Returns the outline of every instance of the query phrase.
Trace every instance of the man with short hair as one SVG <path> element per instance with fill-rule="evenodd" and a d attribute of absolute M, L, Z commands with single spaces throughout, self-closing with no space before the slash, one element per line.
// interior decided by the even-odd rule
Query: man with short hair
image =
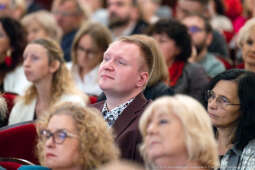
<path fill-rule="evenodd" d="M 192 14 L 196 14 L 209 18 L 209 2 L 212 0 L 180 0 L 177 2 L 176 13 L 176 18 L 179 20 L 181 20 L 187 16 Z M 213 38 L 208 48 L 208 52 L 209 51 L 216 54 L 222 56 L 220 57 L 228 58 L 229 56 L 228 48 L 227 43 L 224 37 L 220 33 L 215 30 L 212 31 Z"/>
<path fill-rule="evenodd" d="M 61 46 L 64 52 L 64 57 L 66 61 L 70 61 L 71 59 L 70 53 L 71 49 L 71 46 L 75 35 L 80 26 L 81 26 L 82 22 L 86 20 L 87 18 L 86 14 L 84 10 L 79 4 L 77 0 L 54 0 L 52 7 L 52 12 L 55 17 L 58 24 L 62 29 L 63 33 L 63 36 L 61 42 Z"/>
<path fill-rule="evenodd" d="M 150 43 L 152 38 L 142 35 L 137 35 L 133 36 L 123 37 L 122 38 L 112 43 L 105 53 L 99 69 L 99 85 L 106 96 L 106 100 L 100 102 L 93 105 L 101 111 L 105 119 L 114 130 L 116 137 L 115 139 L 120 148 L 122 158 L 141 162 L 142 160 L 138 150 L 138 145 L 141 141 L 141 136 L 138 129 L 138 121 L 145 108 L 149 103 L 142 93 L 150 77 L 154 63 L 154 55 Z"/>
<path fill-rule="evenodd" d="M 191 60 L 198 63 L 202 65 L 207 73 L 211 78 L 224 71 L 225 71 L 225 68 L 223 64 L 217 59 L 215 55 L 209 52 L 208 51 L 208 47 L 212 40 L 212 28 L 209 22 L 205 17 L 198 15 L 191 15 L 186 17 L 181 21 L 188 27 L 193 43 L 195 46 L 197 52 L 197 56 L 193 56 L 189 59 Z"/>
<path fill-rule="evenodd" d="M 113 34 L 113 38 L 115 39 L 121 36 L 126 35 L 138 34 L 143 33 L 146 28 L 147 28 L 148 24 L 141 18 L 139 9 L 138 0 L 107 0 L 107 8 L 109 16 L 108 23 L 109 23 L 109 27 L 111 30 Z"/>

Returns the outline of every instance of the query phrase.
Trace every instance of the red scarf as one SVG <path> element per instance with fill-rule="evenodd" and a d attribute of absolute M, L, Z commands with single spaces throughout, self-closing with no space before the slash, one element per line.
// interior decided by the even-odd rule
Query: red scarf
<path fill-rule="evenodd" d="M 170 79 L 170 85 L 171 87 L 176 85 L 176 84 L 178 80 L 182 74 L 185 63 L 186 62 L 180 61 L 175 61 L 169 69 L 168 68 Z"/>

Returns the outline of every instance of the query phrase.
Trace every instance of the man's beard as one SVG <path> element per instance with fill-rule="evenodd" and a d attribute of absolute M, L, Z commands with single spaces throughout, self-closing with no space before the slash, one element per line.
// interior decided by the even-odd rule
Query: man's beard
<path fill-rule="evenodd" d="M 112 16 L 110 16 L 109 25 L 109 27 L 110 29 L 114 29 L 120 27 L 128 25 L 128 24 L 130 21 L 130 17 L 128 16 L 124 18 L 119 18 L 121 17 L 116 16 L 116 14 L 112 14 Z"/>
<path fill-rule="evenodd" d="M 205 39 L 204 41 L 199 44 L 195 44 L 196 52 L 197 50 L 197 55 L 199 56 L 202 51 L 206 48 L 207 48 L 206 41 Z"/>

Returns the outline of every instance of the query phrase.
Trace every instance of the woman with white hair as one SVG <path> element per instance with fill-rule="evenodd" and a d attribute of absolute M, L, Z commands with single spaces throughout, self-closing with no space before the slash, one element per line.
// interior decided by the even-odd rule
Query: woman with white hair
<path fill-rule="evenodd" d="M 139 124 L 140 131 L 143 137 L 143 141 L 140 150 L 145 162 L 147 169 L 153 170 L 160 169 L 170 169 L 187 170 L 189 169 L 198 170 L 215 169 L 218 165 L 217 146 L 214 138 L 212 126 L 208 115 L 202 105 L 194 99 L 190 97 L 182 95 L 177 95 L 172 97 L 163 97 L 156 100 L 146 109 L 141 118 Z"/>

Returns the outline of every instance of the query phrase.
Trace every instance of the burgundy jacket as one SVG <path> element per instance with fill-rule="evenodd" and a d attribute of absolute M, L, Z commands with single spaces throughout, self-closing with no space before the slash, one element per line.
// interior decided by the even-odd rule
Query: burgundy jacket
<path fill-rule="evenodd" d="M 150 102 L 150 100 L 147 100 L 141 92 L 139 95 L 135 97 L 135 98 L 122 113 L 115 122 L 113 126 L 114 131 L 115 135 L 115 140 L 119 147 L 121 151 L 121 157 L 125 159 L 132 160 L 139 162 L 143 162 L 141 156 L 139 152 L 139 144 L 141 143 L 142 139 L 141 135 L 138 128 L 139 120 L 140 117 L 145 109 L 145 108 Z M 104 104 L 105 100 L 102 101 L 94 104 L 92 106 L 96 108 L 101 112 Z"/>

